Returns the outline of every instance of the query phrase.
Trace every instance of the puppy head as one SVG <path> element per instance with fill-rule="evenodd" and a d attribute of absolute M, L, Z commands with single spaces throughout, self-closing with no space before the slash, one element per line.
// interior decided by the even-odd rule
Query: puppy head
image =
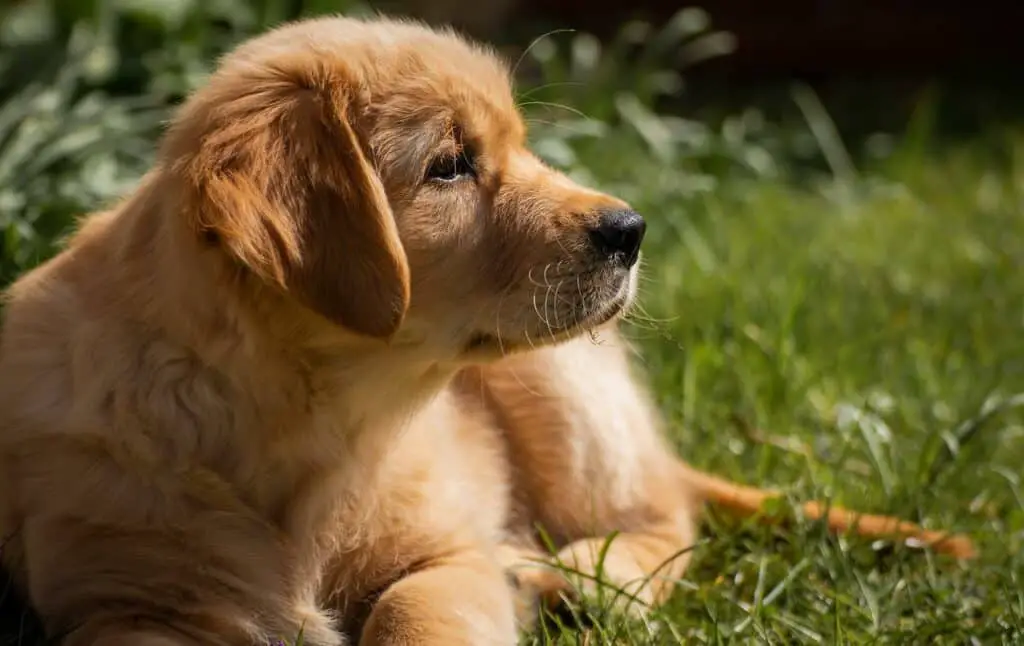
<path fill-rule="evenodd" d="M 254 39 L 227 57 L 209 83 L 183 107 L 164 144 L 164 164 L 183 179 L 192 204 L 186 211 L 194 234 L 209 239 L 249 272 L 333 323 L 364 335 L 429 346 L 442 358 L 479 358 L 569 338 L 615 317 L 633 299 L 643 220 L 619 200 L 578 185 L 541 163 L 525 146 L 525 128 L 513 101 L 507 69 L 490 53 L 449 33 L 399 21 L 332 18 L 291 24 Z"/>

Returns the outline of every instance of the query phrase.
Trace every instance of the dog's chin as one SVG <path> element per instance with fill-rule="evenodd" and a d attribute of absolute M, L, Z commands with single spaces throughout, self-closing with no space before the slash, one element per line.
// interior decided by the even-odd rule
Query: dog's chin
<path fill-rule="evenodd" d="M 492 361 L 509 355 L 549 346 L 557 345 L 591 332 L 621 316 L 634 301 L 637 289 L 637 273 L 633 270 L 623 281 L 616 293 L 596 307 L 592 308 L 571 327 L 553 331 L 546 328 L 541 332 L 530 333 L 519 336 L 499 335 L 489 332 L 479 332 L 471 336 L 463 348 L 460 359 L 471 362 Z"/>

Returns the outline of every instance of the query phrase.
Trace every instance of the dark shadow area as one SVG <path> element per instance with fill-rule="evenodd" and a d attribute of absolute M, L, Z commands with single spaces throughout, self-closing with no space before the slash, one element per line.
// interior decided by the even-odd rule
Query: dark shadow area
<path fill-rule="evenodd" d="M 37 618 L 23 598 L 18 593 L 13 586 L 13 582 L 7 573 L 0 569 L 0 646 L 11 646 L 39 644 L 43 642 L 43 635 L 42 628 Z"/>

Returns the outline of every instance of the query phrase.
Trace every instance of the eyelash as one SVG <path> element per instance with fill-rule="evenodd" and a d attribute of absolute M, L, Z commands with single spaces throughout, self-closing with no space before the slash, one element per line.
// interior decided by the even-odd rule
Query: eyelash
<path fill-rule="evenodd" d="M 475 167 L 470 157 L 464 150 L 456 154 L 443 154 L 434 159 L 427 171 L 426 180 L 444 183 L 452 183 L 464 178 L 475 176 Z"/>

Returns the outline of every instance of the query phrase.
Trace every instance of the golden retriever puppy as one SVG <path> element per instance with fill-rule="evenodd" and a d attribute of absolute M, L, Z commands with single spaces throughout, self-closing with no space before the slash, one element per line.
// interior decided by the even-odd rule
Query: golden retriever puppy
<path fill-rule="evenodd" d="M 633 299 L 644 221 L 620 200 L 577 185 L 529 153 L 505 68 L 492 54 L 453 35 L 403 21 L 329 18 L 286 25 L 240 46 L 180 109 L 161 144 L 158 161 L 133 194 L 112 209 L 85 219 L 62 253 L 13 284 L 7 295 L 0 353 L 0 532 L 10 537 L 3 555 L 52 634 L 70 645 L 258 644 L 303 636 L 305 644 L 514 644 L 514 597 L 504 567 L 536 546 L 534 523 L 542 523 L 581 568 L 595 558 L 588 536 L 628 529 L 606 563 L 611 577 L 626 584 L 692 542 L 690 507 L 675 461 L 662 445 L 645 398 L 629 377 L 623 348 L 610 327 L 602 328 L 603 345 L 579 335 L 612 321 Z M 534 346 L 549 346 L 530 354 L 487 363 Z"/>
<path fill-rule="evenodd" d="M 0 338 L 0 536 L 5 537 L 3 559 L 55 638 L 70 646 L 250 645 L 297 638 L 310 645 L 507 645 L 516 643 L 518 593 L 557 594 L 567 582 L 528 562 L 541 551 L 537 525 L 555 541 L 566 564 L 606 578 L 648 604 L 663 600 L 686 565 L 685 549 L 694 542 L 694 491 L 731 499 L 731 485 L 695 478 L 665 446 L 648 396 L 633 378 L 613 321 L 633 300 L 644 221 L 619 199 L 576 185 L 529 153 L 505 68 L 492 54 L 453 35 L 401 21 L 328 18 L 287 25 L 241 45 L 179 110 L 160 147 L 158 161 L 133 194 L 108 211 L 87 217 L 62 252 L 9 288 Z M 602 554 L 606 534 L 621 533 Z"/>

